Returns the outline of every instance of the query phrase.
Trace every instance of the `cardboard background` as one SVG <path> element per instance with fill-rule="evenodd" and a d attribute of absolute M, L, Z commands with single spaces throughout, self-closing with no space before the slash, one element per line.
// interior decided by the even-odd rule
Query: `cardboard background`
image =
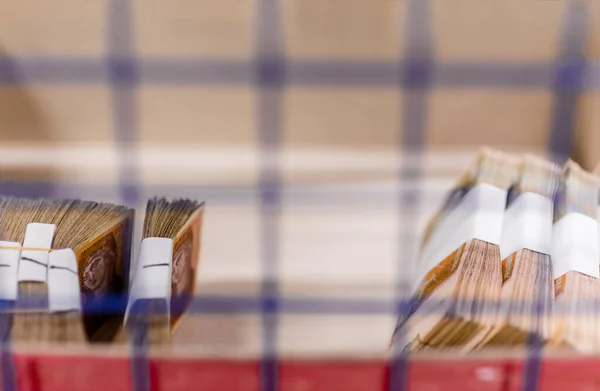
<path fill-rule="evenodd" d="M 551 85 L 552 67 L 560 52 L 566 9 L 574 0 L 430 1 L 430 24 L 413 33 L 418 51 L 427 49 L 437 64 L 427 91 L 427 111 L 423 128 L 426 148 L 478 147 L 481 143 L 499 147 L 545 148 L 549 143 L 556 94 L 545 82 L 532 82 L 533 79 L 548 79 Z M 395 149 L 407 127 L 406 110 L 402 108 L 411 93 L 394 84 L 393 72 L 399 60 L 407 54 L 407 7 L 412 2 L 402 0 L 290 0 L 279 3 L 283 50 L 290 61 L 287 76 L 293 81 L 285 85 L 281 95 L 283 144 L 287 148 Z M 220 61 L 244 66 L 256 57 L 256 0 L 131 0 L 129 13 L 131 41 L 111 46 L 129 47 L 137 63 L 139 82 L 132 91 L 134 137 L 141 145 L 256 147 L 257 131 L 257 90 L 250 76 L 241 76 L 242 82 L 169 82 L 169 76 L 178 66 Z M 0 3 L 0 54 L 6 57 L 4 68 L 15 80 L 0 85 L 0 141 L 3 145 L 57 146 L 75 144 L 84 148 L 90 143 L 97 147 L 116 148 L 120 132 L 115 129 L 113 96 L 103 58 L 119 56 L 122 49 L 109 46 L 111 34 L 118 34 L 111 18 L 111 1 L 54 0 L 41 5 L 31 0 Z M 584 93 L 577 117 L 577 146 L 572 151 L 590 169 L 596 144 L 598 89 Z M 79 82 L 52 81 L 50 76 L 45 78 L 40 59 L 68 58 L 88 64 L 86 70 L 61 71 L 70 74 L 82 72 Z M 587 5 L 587 60 L 598 61 L 600 28 L 598 1 L 581 1 Z M 333 74 L 314 82 L 317 71 L 295 70 L 302 62 L 321 61 Z M 358 78 L 341 75 L 348 82 L 331 84 L 342 67 L 358 66 Z M 484 67 L 509 67 L 504 78 L 488 79 Z M 452 76 L 452 65 L 473 65 L 476 69 Z M 510 69 L 510 66 L 533 67 L 529 72 Z M 420 41 L 430 38 L 431 45 L 418 49 Z M 384 63 L 382 71 L 368 64 Z M 369 83 L 363 80 L 381 78 L 383 82 Z"/>

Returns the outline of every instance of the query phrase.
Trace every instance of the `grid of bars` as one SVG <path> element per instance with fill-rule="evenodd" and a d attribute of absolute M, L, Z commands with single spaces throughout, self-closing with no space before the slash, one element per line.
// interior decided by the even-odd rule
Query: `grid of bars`
<path fill-rule="evenodd" d="M 319 312 L 319 307 L 346 313 L 389 311 L 389 306 L 375 303 L 324 302 L 317 300 L 296 303 L 278 299 L 278 283 L 276 278 L 279 225 L 282 183 L 277 167 L 278 145 L 281 139 L 282 115 L 282 92 L 287 85 L 338 85 L 395 86 L 410 93 L 398 109 L 404 113 L 399 147 L 400 151 L 424 149 L 428 106 L 428 93 L 432 87 L 440 85 L 489 86 L 504 88 L 551 88 L 554 94 L 549 146 L 550 154 L 568 157 L 572 148 L 574 120 L 579 94 L 585 89 L 600 89 L 591 76 L 599 64 L 587 64 L 583 53 L 587 31 L 586 2 L 567 2 L 559 56 L 554 64 L 542 63 L 436 63 L 430 31 L 430 0 L 405 0 L 407 9 L 403 46 L 405 55 L 396 62 L 287 61 L 283 46 L 281 14 L 279 0 L 256 0 L 256 56 L 247 62 L 210 59 L 180 60 L 151 60 L 137 61 L 132 41 L 132 6 L 128 0 L 109 0 L 107 16 L 108 57 L 100 62 L 92 59 L 30 58 L 0 60 L 0 83 L 29 82 L 60 83 L 110 83 L 114 134 L 120 150 L 121 167 L 119 181 L 120 196 L 128 205 L 140 202 L 141 186 L 138 171 L 126 154 L 134 153 L 138 133 L 135 90 L 138 85 L 147 83 L 220 85 L 233 84 L 253 85 L 259 92 L 257 115 L 262 162 L 258 185 L 260 197 L 261 224 L 260 231 L 263 276 L 260 301 L 240 298 L 229 303 L 196 300 L 191 311 L 259 311 L 262 315 L 263 354 L 261 360 L 261 391 L 277 390 L 277 311 Z M 151 390 L 146 350 L 144 346 L 134 346 L 132 390 Z M 529 391 L 536 390 L 540 361 L 539 348 L 532 340 L 523 389 Z M 398 352 L 393 359 L 389 389 L 406 390 L 407 357 Z M 419 209 L 420 192 L 418 187 L 398 193 L 398 204 Z M 14 371 L 9 360 L 2 359 L 3 390 L 15 390 Z M 417 179 L 422 175 L 417 164 L 401 164 L 398 174 L 398 180 Z M 49 191 L 47 187 L 26 185 L 10 189 L 11 193 L 44 195 Z M 404 249 L 414 246 L 414 237 L 405 235 L 397 239 Z M 394 311 L 403 312 L 403 304 L 399 299 Z M 271 159 L 274 155 L 276 164 L 266 164 Z M 398 282 L 398 296 L 403 288 Z M 11 350 L 4 346 L 3 355 Z"/>

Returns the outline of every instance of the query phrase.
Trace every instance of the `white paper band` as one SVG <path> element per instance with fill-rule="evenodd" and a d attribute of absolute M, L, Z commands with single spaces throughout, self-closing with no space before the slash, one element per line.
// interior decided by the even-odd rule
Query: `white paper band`
<path fill-rule="evenodd" d="M 500 244 L 503 220 L 506 205 L 507 191 L 489 184 L 481 184 L 474 187 L 463 197 L 452 211 L 441 221 L 419 257 L 418 272 L 418 282 L 426 275 L 428 271 L 448 256 L 462 244 L 471 239 L 477 239 L 495 244 Z"/>
<path fill-rule="evenodd" d="M 12 249 L 4 248 L 0 248 L 0 300 L 16 300 L 18 295 L 18 287 L 17 276 L 20 256 L 21 254 L 21 243 L 17 242 L 10 242 L 0 241 L 0 247 L 12 247 Z"/>
<path fill-rule="evenodd" d="M 47 282 L 47 269 L 49 252 L 42 250 L 22 250 L 18 271 L 18 281 Z M 23 246 L 25 248 L 32 248 L 49 249 L 51 248 L 56 227 L 54 224 L 49 224 L 31 223 L 27 225 Z"/>
<path fill-rule="evenodd" d="M 552 238 L 552 259 L 555 279 L 571 271 L 576 271 L 596 278 L 600 278 L 599 267 L 600 252 L 599 245 L 598 221 L 591 217 L 578 213 L 569 213 L 554 224 Z"/>
<path fill-rule="evenodd" d="M 49 255 L 49 262 L 47 282 L 48 286 L 49 311 L 81 311 L 81 294 L 76 256 L 72 249 L 53 250 Z"/>
<path fill-rule="evenodd" d="M 172 266 L 173 246 L 173 240 L 168 238 L 147 238 L 142 241 L 138 261 L 136 264 L 129 296 L 125 319 L 127 319 L 131 307 L 138 299 L 157 299 L 164 298 L 167 302 L 167 306 L 170 301 L 171 295 Z"/>
<path fill-rule="evenodd" d="M 525 249 L 545 254 L 550 254 L 552 245 L 553 209 L 553 202 L 548 198 L 538 194 L 529 192 L 525 192 L 512 202 L 505 212 L 500 246 L 501 252 L 501 257 L 503 260 L 517 251 Z"/>

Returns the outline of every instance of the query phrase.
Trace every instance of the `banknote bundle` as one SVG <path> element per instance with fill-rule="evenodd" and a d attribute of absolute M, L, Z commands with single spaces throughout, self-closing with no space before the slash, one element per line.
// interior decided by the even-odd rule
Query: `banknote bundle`
<path fill-rule="evenodd" d="M 515 182 L 518 175 L 518 161 L 512 156 L 490 149 L 483 149 L 479 154 L 475 165 L 466 173 L 448 199 L 441 211 L 432 219 L 425 233 L 418 261 L 418 283 L 408 316 L 400 318 L 394 334 L 394 344 L 406 345 L 406 350 L 414 351 L 435 348 L 441 349 L 472 346 L 479 343 L 496 321 L 497 304 L 501 294 L 502 278 L 500 244 L 503 217 L 509 188 Z"/>
<path fill-rule="evenodd" d="M 154 346 L 170 342 L 171 332 L 183 315 L 193 295 L 196 271 L 199 257 L 201 220 L 203 213 L 203 204 L 191 200 L 181 199 L 170 201 L 163 198 L 156 198 L 148 201 L 144 222 L 143 237 L 138 258 L 134 270 L 128 305 L 125 317 L 125 327 L 119 339 L 128 337 L 139 342 L 144 341 Z"/>
<path fill-rule="evenodd" d="M 552 255 L 555 279 L 556 313 L 554 317 L 552 335 L 549 345 L 585 352 L 600 350 L 600 309 L 597 305 L 600 299 L 600 281 L 599 265 L 600 257 L 598 227 L 598 206 L 600 202 L 600 177 L 586 172 L 573 162 L 569 162 L 565 167 L 563 185 L 556 202 L 554 219 Z"/>
<path fill-rule="evenodd" d="M 576 163 L 570 160 L 562 167 L 544 159 L 525 154 L 516 158 L 486 149 L 479 154 L 475 168 L 470 170 L 451 193 L 442 209 L 432 219 L 425 232 L 418 260 L 417 288 L 408 312 L 400 317 L 392 343 L 409 352 L 437 349 L 451 349 L 464 352 L 482 349 L 523 347 L 535 341 L 549 349 L 567 349 L 582 352 L 600 351 L 600 176 L 585 171 Z"/>
<path fill-rule="evenodd" d="M 0 257 L 1 300 L 4 304 L 3 321 L 7 326 L 2 328 L 14 341 L 38 342 L 42 341 L 71 342 L 94 340 L 96 332 L 123 318 L 123 314 L 94 315 L 85 313 L 85 302 L 104 296 L 122 292 L 126 289 L 128 272 L 133 211 L 124 206 L 80 200 L 55 200 L 2 197 L 0 203 Z"/>
<path fill-rule="evenodd" d="M 562 170 L 558 165 L 526 154 L 521 164 L 518 182 L 510 190 L 504 219 L 500 245 L 502 262 L 502 278 L 503 282 L 497 323 L 485 338 L 480 347 L 510 347 L 527 344 L 531 336 L 535 336 L 542 340 L 549 338 L 554 297 L 553 280 L 554 280 L 551 256 L 553 213 L 553 203 L 560 185 Z"/>

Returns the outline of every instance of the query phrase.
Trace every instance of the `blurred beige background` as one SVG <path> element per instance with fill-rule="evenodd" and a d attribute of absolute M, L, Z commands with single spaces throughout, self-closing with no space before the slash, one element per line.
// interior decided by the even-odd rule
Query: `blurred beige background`
<path fill-rule="evenodd" d="M 465 61 L 494 63 L 551 62 L 557 57 L 564 10 L 569 0 L 528 1 L 508 0 L 500 2 L 464 0 L 451 1 L 431 0 L 433 52 L 438 61 Z M 135 109 L 138 115 L 137 138 L 143 146 L 218 148 L 255 147 L 257 142 L 257 91 L 252 85 L 180 85 L 155 84 L 139 86 L 135 94 Z M 394 86 L 338 86 L 287 86 L 283 92 L 283 141 L 286 148 L 315 148 L 361 150 L 394 150 L 402 127 L 402 105 L 407 96 Z M 549 88 L 455 87 L 434 87 L 429 95 L 429 111 L 425 127 L 427 146 L 431 149 L 451 147 L 474 147 L 483 143 L 501 147 L 544 148 L 548 142 L 553 96 Z M 295 60 L 396 61 L 402 56 L 407 0 L 290 0 L 280 2 L 286 55 Z M 255 1 L 251 0 L 131 0 L 133 47 L 137 58 L 250 60 L 254 55 Z M 75 146 L 111 149 L 115 146 L 110 87 L 107 82 L 66 85 L 61 83 L 28 83 L 0 86 L 0 138 L 2 147 Z M 101 58 L 107 54 L 107 1 L 54 0 L 43 4 L 30 0 L 0 3 L 0 55 L 11 57 L 63 56 Z M 577 123 L 577 156 L 588 168 L 596 161 L 589 151 L 590 144 L 598 144 L 597 120 L 598 92 L 584 94 Z M 598 61 L 600 7 L 597 1 L 587 1 L 590 38 L 586 44 L 590 60 Z"/>

